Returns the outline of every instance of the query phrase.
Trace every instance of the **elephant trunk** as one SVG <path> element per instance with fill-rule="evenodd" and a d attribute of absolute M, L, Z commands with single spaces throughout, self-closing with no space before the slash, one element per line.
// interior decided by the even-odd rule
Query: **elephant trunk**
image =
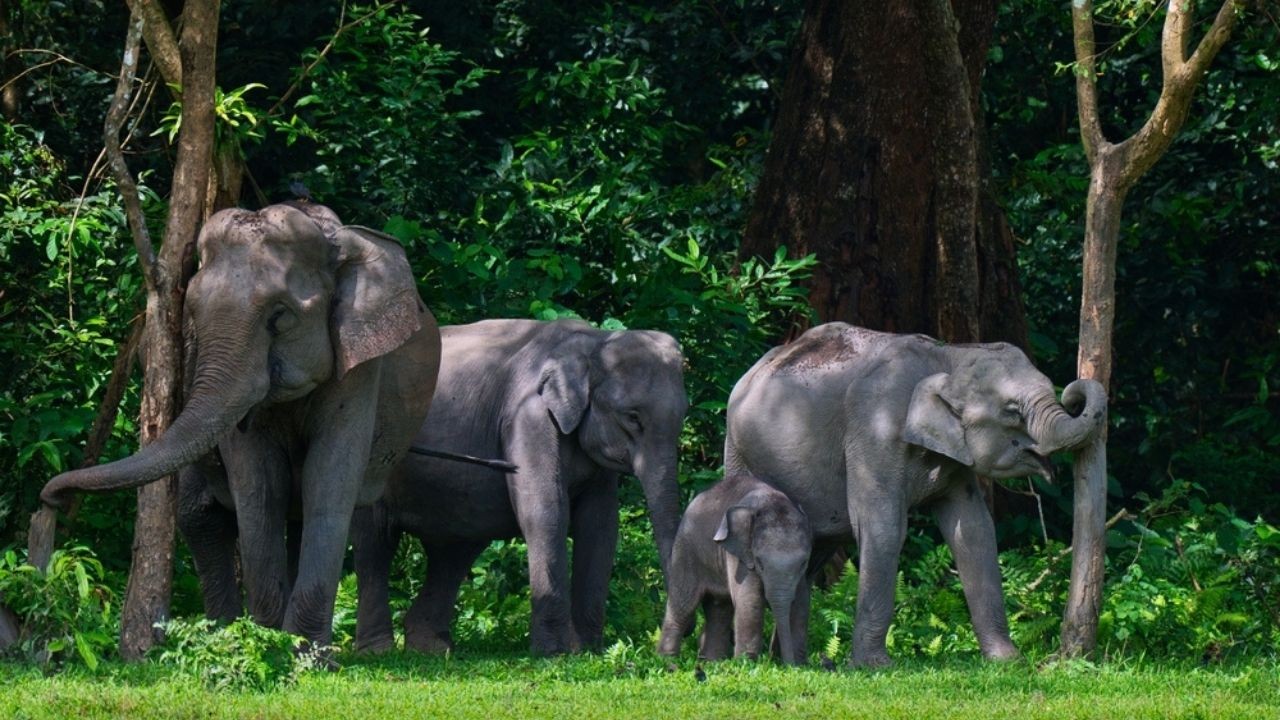
<path fill-rule="evenodd" d="M 48 506 L 65 507 L 73 491 L 99 492 L 138 487 L 173 473 L 209 452 L 222 436 L 266 396 L 269 384 L 266 372 L 245 372 L 243 349 L 202 355 L 191 386 L 191 395 L 184 408 L 163 435 L 127 458 L 106 464 L 62 473 L 53 478 L 42 490 L 41 499 Z"/>
<path fill-rule="evenodd" d="M 791 615 L 794 598 L 794 592 L 784 590 L 780 591 L 776 589 L 767 593 L 767 599 L 774 618 L 775 630 L 778 638 L 779 648 L 783 662 L 789 665 L 798 665 L 803 663 L 802 651 L 797 647 L 793 636 L 791 624 Z"/>
<path fill-rule="evenodd" d="M 668 577 L 669 565 L 680 515 L 676 452 L 674 439 L 671 443 L 673 450 L 651 454 L 647 453 L 636 458 L 635 472 L 643 488 L 664 578 Z"/>
<path fill-rule="evenodd" d="M 1069 384 L 1064 390 L 1060 405 L 1051 392 L 1044 393 L 1035 398 L 1026 409 L 1030 433 L 1044 455 L 1085 445 L 1094 438 L 1105 424 L 1107 404 L 1106 392 L 1098 382 L 1090 379 L 1079 379 Z"/>

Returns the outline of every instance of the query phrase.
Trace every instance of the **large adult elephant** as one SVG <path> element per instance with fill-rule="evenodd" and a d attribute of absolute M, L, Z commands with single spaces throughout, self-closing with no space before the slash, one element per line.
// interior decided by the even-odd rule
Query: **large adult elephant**
<path fill-rule="evenodd" d="M 617 543 L 619 473 L 634 473 L 643 487 L 665 577 L 679 517 L 678 440 L 687 406 L 680 351 L 671 336 L 653 331 L 603 331 L 579 321 L 491 320 L 442 328 L 443 352 L 438 392 L 415 445 L 476 456 L 508 458 L 519 469 L 509 474 L 419 455 L 407 456 L 375 506 L 358 511 L 352 530 L 359 589 L 357 648 L 382 650 L 392 645 L 392 627 L 387 595 L 389 566 L 403 532 L 420 537 L 427 555 L 428 578 L 405 619 L 406 645 L 426 652 L 451 648 L 450 626 L 458 591 L 476 557 L 492 540 L 523 536 L 527 544 L 532 600 L 530 647 L 535 654 L 555 654 L 597 645 L 602 641 L 605 601 Z M 566 539 L 573 538 L 572 573 Z"/>
<path fill-rule="evenodd" d="M 737 382 L 728 403 L 725 459 L 727 473 L 751 473 L 779 487 L 804 508 L 813 526 L 816 558 L 824 556 L 817 548 L 854 537 L 859 550 L 859 587 L 852 645 L 852 663 L 877 666 L 890 663 L 884 644 L 891 619 L 900 550 L 905 538 L 908 507 L 928 505 L 954 555 L 981 650 L 990 660 L 1017 657 L 1005 616 L 993 523 L 975 479 L 978 475 L 997 478 L 1052 474 L 1048 454 L 1088 443 L 1105 423 L 1107 401 L 1103 387 L 1093 380 L 1077 380 L 1066 387 L 1060 404 L 1052 384 L 1017 348 L 1006 344 L 949 345 L 922 335 L 888 335 L 836 322 L 814 327 L 792 343 L 769 351 Z"/>
<path fill-rule="evenodd" d="M 183 469 L 179 519 L 205 585 L 207 613 L 223 617 L 237 615 L 241 604 L 233 566 L 233 544 L 238 534 L 243 579 L 254 619 L 324 644 L 330 639 L 332 611 L 354 506 L 375 500 L 427 413 L 439 368 L 440 344 L 437 323 L 421 300 L 403 249 L 390 237 L 366 228 L 343 225 L 327 207 L 303 203 L 273 205 L 256 212 L 229 208 L 210 217 L 197 238 L 201 267 L 189 282 L 184 308 L 188 377 L 185 407 L 162 437 L 127 458 L 109 464 L 60 474 L 47 484 L 41 495 L 46 505 L 64 506 L 74 491 L 99 492 L 142 485 Z M 291 519 L 301 521 L 295 568 L 288 568 L 285 530 Z"/>

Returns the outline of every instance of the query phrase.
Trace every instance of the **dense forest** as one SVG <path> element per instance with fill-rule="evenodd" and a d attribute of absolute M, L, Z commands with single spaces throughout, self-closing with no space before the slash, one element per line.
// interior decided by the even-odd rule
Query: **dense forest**
<path fill-rule="evenodd" d="M 422 297 L 443 326 L 491 318 L 580 318 L 602 329 L 660 329 L 679 340 L 690 407 L 680 439 L 681 506 L 721 477 L 726 403 L 733 384 L 767 349 L 829 319 L 958 342 L 1011 341 L 1060 387 L 1078 376 L 1082 258 L 1090 166 L 1080 132 L 1071 15 L 1062 2 L 955 3 L 960 35 L 954 59 L 933 47 L 928 23 L 842 11 L 837 1 L 598 3 L 498 1 L 291 4 L 248 0 L 221 3 L 217 35 L 214 156 L 233 170 L 226 204 L 252 208 L 301 197 L 329 206 L 346 222 L 383 230 L 404 245 Z M 1105 585 L 1097 643 L 1103 657 L 1159 657 L 1211 662 L 1273 655 L 1280 642 L 1280 20 L 1275 3 L 1241 2 L 1233 32 L 1199 83 L 1180 134 L 1128 192 L 1118 233 L 1107 455 Z M 128 456 L 138 445 L 143 363 L 136 361 L 146 295 L 134 241 L 102 141 L 130 19 L 129 3 L 7 0 L 0 2 L 0 135 L 0 361 L 7 369 L 0 402 L 0 597 L 46 635 L 30 634 L 20 652 L 45 664 L 114 657 L 133 539 L 134 492 L 87 495 L 62 515 L 59 565 L 43 576 L 21 570 L 30 519 L 47 479 L 69 468 Z M 1060 458 L 1055 483 L 1041 478 L 996 481 L 991 493 L 1012 636 L 1023 653 L 1040 657 L 1056 650 L 1069 573 L 1073 499 L 1069 457 Z M 889 652 L 898 659 L 978 652 L 951 554 L 931 520 L 913 514 L 903 552 Z M 1136 132 L 1160 97 L 1161 3 L 1098 2 L 1097 79 L 1102 133 L 1117 138 Z M 181 128 L 181 102 L 146 52 L 121 137 L 152 238 L 163 238 Z M 489 544 L 463 584 L 453 636 L 460 648 L 526 650 L 531 598 L 523 543 Z M 662 618 L 663 578 L 640 485 L 624 479 L 618 553 L 607 608 L 604 642 L 649 646 Z M 816 658 L 846 655 L 858 567 L 839 554 L 814 596 L 809 648 Z M 406 540 L 392 562 L 392 607 L 398 619 L 416 594 L 426 561 L 420 545 Z M 928 244 L 957 217 L 950 162 L 977 169 L 959 206 L 967 215 L 970 256 Z M 177 544 L 171 615 L 194 619 L 203 609 L 189 550 Z M 349 649 L 355 624 L 355 578 L 347 574 L 338 589 L 334 642 Z M 828 52 L 828 77 L 805 76 L 815 48 Z M 1194 19 L 1201 32 L 1217 10 L 1207 6 Z M 176 19 L 182 3 L 155 2 Z"/>

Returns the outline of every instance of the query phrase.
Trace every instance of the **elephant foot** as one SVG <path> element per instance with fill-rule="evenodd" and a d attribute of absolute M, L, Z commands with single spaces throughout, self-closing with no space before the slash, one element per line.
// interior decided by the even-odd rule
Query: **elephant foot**
<path fill-rule="evenodd" d="M 848 664 L 850 668 L 868 669 L 887 668 L 894 664 L 892 659 L 888 656 L 887 652 L 880 650 L 880 651 L 861 653 L 854 653 L 850 659 Z"/>
<path fill-rule="evenodd" d="M 416 631 L 406 631 L 405 645 L 408 649 L 426 654 L 441 655 L 450 653 L 455 649 L 449 631 Z"/>
<path fill-rule="evenodd" d="M 994 643 L 989 647 L 982 647 L 982 655 L 986 660 L 996 662 L 1010 662 L 1020 660 L 1022 656 L 1016 647 L 1010 642 L 1005 642 L 1001 643 Z"/>
<path fill-rule="evenodd" d="M 369 639 L 358 637 L 355 644 L 357 653 L 379 655 L 395 650 L 394 638 L 389 635 L 381 635 Z"/>
<path fill-rule="evenodd" d="M 574 641 L 566 638 L 539 638 L 537 639 L 531 639 L 531 655 L 542 657 L 549 657 L 569 654 L 577 651 Z"/>

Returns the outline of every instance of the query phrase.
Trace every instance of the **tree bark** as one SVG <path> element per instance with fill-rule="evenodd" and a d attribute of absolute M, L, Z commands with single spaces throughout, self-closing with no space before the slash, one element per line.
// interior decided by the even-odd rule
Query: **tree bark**
<path fill-rule="evenodd" d="M 1193 53 L 1188 54 L 1195 1 L 1181 0 L 1168 3 L 1161 40 L 1163 79 L 1159 100 L 1141 129 L 1118 145 L 1106 140 L 1100 124 L 1096 86 L 1097 69 L 1092 0 L 1073 0 L 1071 8 L 1077 70 L 1076 84 L 1082 144 L 1091 169 L 1086 209 L 1078 359 L 1078 377 L 1095 379 L 1108 389 L 1112 368 L 1116 259 L 1124 198 L 1137 181 L 1164 154 L 1184 125 L 1195 90 L 1212 60 L 1232 33 L 1238 9 L 1233 0 L 1223 2 L 1212 24 Z M 1074 471 L 1073 559 L 1068 599 L 1063 616 L 1059 652 L 1064 656 L 1080 656 L 1094 651 L 1105 578 L 1106 427 L 1096 440 L 1077 454 Z"/>
<path fill-rule="evenodd" d="M 978 86 L 995 17 L 994 1 L 948 3 L 943 0 L 892 0 L 882 3 L 851 3 L 834 0 L 808 0 L 787 78 L 772 140 L 740 250 L 740 257 L 771 257 L 780 244 L 794 256 L 815 253 L 819 263 L 810 282 L 810 303 L 820 321 L 840 320 L 887 331 L 928 333 L 957 342 L 1005 338 L 1025 347 L 1025 328 L 1019 298 L 1011 237 L 997 204 L 984 196 L 977 128 Z"/>
<path fill-rule="evenodd" d="M 19 47 L 17 40 L 13 36 L 11 24 L 14 4 L 7 0 L 0 0 L 0 86 L 0 117 L 11 123 L 18 121 L 21 109 L 20 98 L 20 90 L 16 76 L 20 71 L 18 65 L 11 56 L 12 51 Z"/>
<path fill-rule="evenodd" d="M 182 371 L 182 303 L 186 282 L 194 268 L 194 244 L 197 230 L 204 217 L 206 192 L 211 172 L 214 134 L 213 103 L 218 13 L 218 0 L 189 0 L 185 4 L 180 49 L 184 83 L 181 127 L 164 241 L 147 279 L 148 295 L 146 314 L 146 366 L 140 423 L 144 446 L 158 438 L 173 420 L 179 408 Z M 128 660 L 138 660 L 162 637 L 156 625 L 167 620 L 171 593 L 175 519 L 175 481 L 172 476 L 139 489 L 132 565 L 122 613 L 121 656 Z"/>

